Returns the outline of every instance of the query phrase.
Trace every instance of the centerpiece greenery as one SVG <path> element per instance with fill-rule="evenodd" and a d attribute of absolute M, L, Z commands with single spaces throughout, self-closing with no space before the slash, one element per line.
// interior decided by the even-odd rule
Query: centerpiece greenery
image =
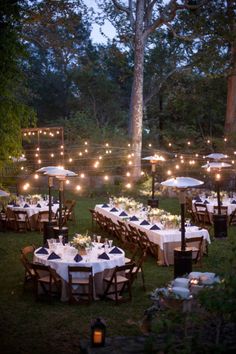
<path fill-rule="evenodd" d="M 73 237 L 72 244 L 77 250 L 83 250 L 87 247 L 90 247 L 92 243 L 91 238 L 91 237 L 86 234 L 86 235 L 77 234 Z"/>

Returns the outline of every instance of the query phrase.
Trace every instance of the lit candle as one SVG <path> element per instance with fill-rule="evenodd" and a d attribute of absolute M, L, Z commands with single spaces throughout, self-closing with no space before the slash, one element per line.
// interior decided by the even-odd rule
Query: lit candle
<path fill-rule="evenodd" d="M 98 330 L 95 330 L 93 334 L 93 340 L 95 344 L 99 344 L 102 343 L 102 332 Z"/>

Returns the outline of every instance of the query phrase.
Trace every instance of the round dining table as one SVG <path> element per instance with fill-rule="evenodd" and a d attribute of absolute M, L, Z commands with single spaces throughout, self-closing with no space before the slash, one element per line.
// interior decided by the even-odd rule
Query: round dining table
<path fill-rule="evenodd" d="M 93 279 L 94 299 L 98 299 L 104 292 L 103 281 L 104 277 L 109 277 L 116 266 L 121 266 L 125 264 L 125 254 L 123 250 L 117 247 L 112 247 L 104 246 L 104 243 L 93 242 L 91 250 L 89 254 L 81 255 L 82 259 L 78 262 L 74 259 L 79 252 L 68 244 L 64 245 L 60 243 L 54 243 L 52 249 L 42 248 L 47 251 L 47 254 L 41 254 L 40 252 L 41 248 L 36 249 L 34 253 L 34 261 L 49 266 L 54 269 L 61 278 L 62 282 L 61 301 L 68 301 L 68 266 L 92 267 L 93 273 Z M 61 258 L 50 259 L 52 254 L 53 253 Z M 109 253 L 115 250 L 114 248 L 118 249 L 119 253 Z M 105 259 L 98 257 L 103 257 L 105 253 Z"/>

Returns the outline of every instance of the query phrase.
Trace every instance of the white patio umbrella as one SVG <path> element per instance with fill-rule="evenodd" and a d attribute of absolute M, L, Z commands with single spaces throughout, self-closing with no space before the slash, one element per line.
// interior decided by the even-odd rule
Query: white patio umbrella
<path fill-rule="evenodd" d="M 11 194 L 5 191 L 0 189 L 0 197 L 7 197 Z"/>
<path fill-rule="evenodd" d="M 220 192 L 220 187 L 219 182 L 220 176 L 219 172 L 220 172 L 222 168 L 227 168 L 232 166 L 231 164 L 223 162 L 210 162 L 202 166 L 201 167 L 206 169 L 210 171 L 212 170 L 216 172 L 218 172 L 218 176 L 216 176 L 216 186 L 217 196 L 218 212 L 220 216 L 221 214 L 221 209 Z"/>
<path fill-rule="evenodd" d="M 180 189 L 180 194 L 179 198 L 181 207 L 181 251 L 185 251 L 185 190 L 188 188 L 199 186 L 203 184 L 205 182 L 189 177 L 175 177 L 177 178 L 172 178 L 165 181 L 161 182 L 161 185 L 172 188 L 176 188 Z"/>
<path fill-rule="evenodd" d="M 221 160 L 219 159 L 227 158 L 227 155 L 220 153 L 212 153 L 208 155 L 205 157 L 210 158 L 216 160 Z"/>
<path fill-rule="evenodd" d="M 155 178 L 156 166 L 159 161 L 165 161 L 165 159 L 162 155 L 154 154 L 155 155 L 145 157 L 141 159 L 144 160 L 149 161 L 151 163 L 152 173 L 152 196 L 150 205 L 153 207 L 154 207 L 154 205 L 152 205 L 152 201 L 154 204 L 155 194 Z M 158 205 L 158 200 L 157 202 L 157 207 Z M 156 207 L 156 204 L 155 206 Z"/>
<path fill-rule="evenodd" d="M 51 177 L 55 177 L 59 179 L 59 222 L 59 232 L 62 228 L 62 195 L 64 188 L 64 182 L 66 177 L 75 177 L 78 175 L 74 172 L 60 167 L 56 167 L 54 168 L 50 168 L 43 174 Z"/>

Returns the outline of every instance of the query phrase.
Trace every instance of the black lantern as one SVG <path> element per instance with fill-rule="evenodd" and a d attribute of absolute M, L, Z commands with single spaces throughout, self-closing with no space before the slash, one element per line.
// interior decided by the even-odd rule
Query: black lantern
<path fill-rule="evenodd" d="M 100 318 L 96 318 L 98 319 L 92 321 L 91 328 L 91 345 L 94 347 L 101 347 L 105 345 L 106 326 L 104 322 Z"/>

